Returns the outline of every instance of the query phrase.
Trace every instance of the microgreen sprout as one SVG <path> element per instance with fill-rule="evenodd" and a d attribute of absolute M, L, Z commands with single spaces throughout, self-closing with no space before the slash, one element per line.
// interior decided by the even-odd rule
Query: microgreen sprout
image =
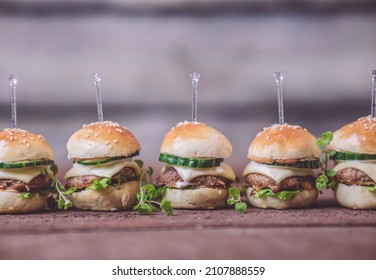
<path fill-rule="evenodd" d="M 137 193 L 137 197 L 138 203 L 132 208 L 140 214 L 145 215 L 149 215 L 158 210 L 157 205 L 165 215 L 173 215 L 173 209 L 170 202 L 167 200 L 162 198 L 166 191 L 166 187 L 157 187 L 151 183 L 152 179 L 153 172 L 154 172 L 152 168 L 145 169 L 142 160 L 135 160 L 141 170 L 140 181 L 140 192 Z"/>
<path fill-rule="evenodd" d="M 316 180 L 316 188 L 321 191 L 322 190 L 326 188 L 334 188 L 334 187 L 336 183 L 335 179 L 336 173 L 333 169 L 329 169 L 328 166 L 328 162 L 332 156 L 334 156 L 336 152 L 332 150 L 329 150 L 328 147 L 329 143 L 333 140 L 333 133 L 329 131 L 328 131 L 326 132 L 325 132 L 317 139 L 316 144 L 322 151 L 322 155 L 320 159 L 320 167 L 322 172 Z"/>
<path fill-rule="evenodd" d="M 247 209 L 247 204 L 241 201 L 241 194 L 242 192 L 236 187 L 232 187 L 228 189 L 228 193 L 229 197 L 227 201 L 227 202 L 229 205 L 233 205 L 235 206 L 235 210 L 240 213 L 243 212 L 245 212 Z M 237 177 L 236 183 L 239 183 L 239 179 Z"/>

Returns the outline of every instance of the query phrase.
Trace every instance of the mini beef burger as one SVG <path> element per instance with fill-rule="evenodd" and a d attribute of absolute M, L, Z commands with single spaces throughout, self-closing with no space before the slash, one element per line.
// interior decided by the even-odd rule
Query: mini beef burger
<path fill-rule="evenodd" d="M 280 125 L 276 124 L 266 128 L 258 134 L 249 146 L 248 157 L 251 161 L 246 167 L 243 173 L 247 186 L 247 197 L 252 206 L 263 208 L 274 208 L 279 209 L 303 207 L 311 204 L 317 198 L 318 192 L 315 185 L 316 174 L 312 169 L 319 168 L 319 158 L 321 153 L 320 149 L 316 146 L 316 138 L 305 129 L 299 126 L 294 126 L 286 124 Z"/>
<path fill-rule="evenodd" d="M 172 207 L 186 209 L 211 209 L 224 207 L 227 205 L 228 193 L 228 189 L 235 179 L 235 175 L 231 167 L 222 160 L 228 157 L 232 154 L 232 146 L 228 139 L 218 131 L 211 127 L 203 123 L 186 121 L 178 124 L 167 133 L 161 145 L 161 152 L 159 160 L 166 164 L 162 169 L 161 173 L 157 180 L 157 187 L 167 187 L 164 198 L 171 202 Z"/>
<path fill-rule="evenodd" d="M 54 163 L 52 150 L 45 138 L 22 129 L 11 129 L 7 128 L 0 132 L 0 213 L 24 213 L 37 211 L 45 208 L 47 195 L 52 191 L 50 189 L 54 182 L 54 175 L 50 168 Z"/>
<path fill-rule="evenodd" d="M 73 166 L 65 175 L 67 189 L 72 188 L 76 188 L 76 192 L 72 194 L 73 207 L 80 209 L 104 211 L 112 211 L 126 209 L 132 207 L 136 200 L 136 195 L 139 190 L 139 182 L 140 169 L 136 163 L 132 158 L 138 154 L 141 148 L 139 142 L 132 133 L 125 128 L 116 123 L 107 121 L 103 122 L 97 122 L 84 126 L 73 134 L 67 142 L 68 158 L 73 160 Z"/>
<path fill-rule="evenodd" d="M 332 142 L 330 144 L 329 149 L 336 151 L 335 155 L 332 157 L 336 163 L 334 170 L 336 173 L 336 178 L 338 183 L 335 189 L 335 196 L 340 205 L 348 208 L 359 209 L 376 209 L 376 118 L 368 117 L 361 118 L 356 121 L 346 125 L 335 132 Z"/>

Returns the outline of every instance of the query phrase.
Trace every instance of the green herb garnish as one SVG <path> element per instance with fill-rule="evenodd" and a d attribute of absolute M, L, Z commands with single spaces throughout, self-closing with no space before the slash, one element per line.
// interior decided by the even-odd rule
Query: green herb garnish
<path fill-rule="evenodd" d="M 86 188 L 85 190 L 89 190 L 100 191 L 108 187 L 111 183 L 111 178 L 105 177 L 100 180 L 95 180 L 92 185 Z"/>
<path fill-rule="evenodd" d="M 365 186 L 366 189 L 371 192 L 376 192 L 376 185 L 374 186 Z"/>
<path fill-rule="evenodd" d="M 281 191 L 277 193 L 275 193 L 269 188 L 265 188 L 267 189 L 263 189 L 257 192 L 255 192 L 255 197 L 260 198 L 267 196 L 274 197 L 275 197 L 281 200 L 290 200 L 294 198 L 298 193 L 302 191 L 300 189 L 292 191 Z"/>
<path fill-rule="evenodd" d="M 247 209 L 247 204 L 241 201 L 241 194 L 240 190 L 236 187 L 232 187 L 228 189 L 228 193 L 229 197 L 227 201 L 228 204 L 231 205 L 235 205 L 235 210 L 238 212 L 245 212 Z"/>
<path fill-rule="evenodd" d="M 65 185 L 62 185 L 56 178 L 56 180 L 54 183 L 55 189 L 57 190 L 58 196 L 58 208 L 61 209 L 67 210 L 69 208 L 73 206 L 73 202 L 72 202 L 70 197 L 76 190 L 76 188 L 75 187 L 69 188 L 67 191 L 64 186 Z"/>
<path fill-rule="evenodd" d="M 21 198 L 24 199 L 31 199 L 33 197 L 33 193 L 31 192 L 21 192 L 20 195 Z"/>
<path fill-rule="evenodd" d="M 57 165 L 52 165 L 50 169 L 44 169 L 43 172 L 45 175 L 50 177 L 53 181 L 53 186 L 56 192 L 57 196 L 57 205 L 58 209 L 62 209 L 66 210 L 74 205 L 71 199 L 71 195 L 76 191 L 76 187 L 69 188 L 67 191 L 63 184 L 56 178 L 56 175 L 58 171 L 58 169 Z M 48 204 L 52 204 L 54 203 L 50 203 Z"/>
<path fill-rule="evenodd" d="M 333 169 L 328 169 L 328 160 L 335 155 L 336 151 L 328 150 L 328 146 L 329 144 L 333 139 L 333 133 L 329 131 L 327 131 L 322 134 L 320 138 L 317 139 L 316 144 L 322 151 L 323 153 L 320 159 L 320 166 L 322 173 L 316 180 L 316 188 L 321 191 L 322 190 L 326 188 L 334 188 L 334 187 L 336 183 L 335 179 L 336 173 Z"/>
<path fill-rule="evenodd" d="M 138 204 L 133 207 L 133 210 L 137 210 L 139 214 L 146 215 L 151 214 L 157 211 L 157 207 L 155 205 L 159 206 L 163 213 L 167 215 L 173 215 L 173 209 L 170 202 L 165 199 L 163 199 L 159 202 L 165 192 L 166 188 L 167 187 L 157 188 L 152 184 L 143 184 L 141 187 L 141 191 L 137 194 Z"/>
<path fill-rule="evenodd" d="M 140 214 L 145 215 L 149 215 L 158 210 L 157 206 L 161 209 L 164 214 L 169 215 L 173 215 L 173 209 L 170 202 L 167 200 L 162 198 L 165 193 L 167 188 L 166 186 L 157 188 L 152 182 L 152 176 L 154 172 L 150 166 L 148 169 L 143 168 L 144 164 L 141 160 L 135 160 L 141 170 L 140 181 L 140 192 L 137 193 L 137 197 L 138 203 L 132 208 Z"/>

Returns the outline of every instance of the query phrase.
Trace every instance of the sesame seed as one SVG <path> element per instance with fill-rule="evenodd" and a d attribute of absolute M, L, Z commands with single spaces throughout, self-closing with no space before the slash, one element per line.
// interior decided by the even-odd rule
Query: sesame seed
<path fill-rule="evenodd" d="M 35 139 L 36 138 L 30 137 L 30 138 L 33 142 Z"/>
<path fill-rule="evenodd" d="M 114 143 L 117 143 L 118 141 L 118 139 L 113 140 Z"/>
<path fill-rule="evenodd" d="M 10 141 L 13 141 L 14 140 L 13 136 L 10 136 Z"/>
<path fill-rule="evenodd" d="M 100 135 L 97 133 L 93 136 L 98 137 Z"/>
<path fill-rule="evenodd" d="M 86 135 L 85 138 L 89 138 L 89 135 Z"/>
<path fill-rule="evenodd" d="M 25 145 L 28 147 L 30 147 L 30 144 L 28 143 Z"/>
<path fill-rule="evenodd" d="M 112 145 L 109 145 L 110 150 L 112 147 Z"/>
<path fill-rule="evenodd" d="M 110 143 L 110 141 L 106 141 L 106 145 L 109 145 Z"/>

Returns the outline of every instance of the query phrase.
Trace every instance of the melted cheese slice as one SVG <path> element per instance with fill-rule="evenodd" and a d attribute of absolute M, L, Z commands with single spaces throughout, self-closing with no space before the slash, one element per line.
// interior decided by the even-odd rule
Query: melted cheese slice
<path fill-rule="evenodd" d="M 287 167 L 281 166 L 276 166 L 261 164 L 251 161 L 246 167 L 243 173 L 243 176 L 246 176 L 251 173 L 256 173 L 267 176 L 268 177 L 272 179 L 277 183 L 279 183 L 286 178 L 293 176 L 311 176 L 316 177 L 316 175 L 312 169 L 296 168 Z"/>
<path fill-rule="evenodd" d="M 47 168 L 42 166 L 38 166 L 36 167 L 32 167 L 16 168 L 6 169 L 0 168 L 0 178 L 3 179 L 10 179 L 22 181 L 26 183 L 29 183 L 32 179 L 41 174 L 42 174 L 44 168 Z"/>
<path fill-rule="evenodd" d="M 188 182 L 192 180 L 192 179 L 196 177 L 209 175 L 216 176 L 220 176 L 226 178 L 230 180 L 235 181 L 235 174 L 231 167 L 227 164 L 222 162 L 219 167 L 207 168 L 194 168 L 186 167 L 171 165 L 172 167 L 176 169 L 176 170 L 180 176 L 184 181 L 184 182 Z M 161 170 L 163 171 L 165 167 Z"/>
<path fill-rule="evenodd" d="M 110 178 L 121 170 L 125 167 L 129 167 L 134 169 L 137 175 L 141 173 L 139 168 L 136 162 L 135 162 L 130 159 L 126 159 L 122 160 L 118 160 L 110 162 L 105 164 L 93 165 L 85 165 L 77 163 L 74 163 L 72 168 L 64 175 L 64 179 L 80 176 L 91 175 L 102 177 L 106 177 Z"/>
<path fill-rule="evenodd" d="M 333 168 L 336 172 L 338 171 L 347 168 L 354 168 L 361 171 L 365 173 L 374 181 L 376 181 L 376 161 L 372 160 L 363 160 L 359 161 L 355 160 L 351 160 L 347 161 L 341 161 L 335 162 L 338 164 Z"/>

